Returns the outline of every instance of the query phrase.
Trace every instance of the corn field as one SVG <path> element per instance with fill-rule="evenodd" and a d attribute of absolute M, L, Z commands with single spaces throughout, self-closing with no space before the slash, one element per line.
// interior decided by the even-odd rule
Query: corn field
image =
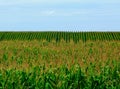
<path fill-rule="evenodd" d="M 0 35 L 0 89 L 120 89 L 120 33 L 118 32 L 73 32 L 75 33 L 69 32 L 1 32 Z"/>
<path fill-rule="evenodd" d="M 84 42 L 88 40 L 95 40 L 93 41 L 100 40 L 109 40 L 107 41 L 112 40 L 120 40 L 120 32 L 1 32 L 0 35 L 0 40 L 35 40 L 33 39 L 40 40 L 46 40 L 50 42 L 50 41 L 55 40 L 58 42 L 62 39 L 66 41 L 66 42 L 70 42 L 71 39 L 75 42 L 77 43 L 79 40 L 85 41 Z"/>

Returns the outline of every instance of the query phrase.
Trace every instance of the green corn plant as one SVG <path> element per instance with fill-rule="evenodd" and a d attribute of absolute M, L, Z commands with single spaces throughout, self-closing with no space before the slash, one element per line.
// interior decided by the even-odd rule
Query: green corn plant
<path fill-rule="evenodd" d="M 6 61 L 8 60 L 8 53 L 4 53 L 3 56 L 3 60 Z"/>

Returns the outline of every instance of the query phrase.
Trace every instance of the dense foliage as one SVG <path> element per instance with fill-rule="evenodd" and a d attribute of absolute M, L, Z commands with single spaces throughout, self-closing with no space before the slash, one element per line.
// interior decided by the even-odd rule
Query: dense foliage
<path fill-rule="evenodd" d="M 16 69 L 6 70 L 0 71 L 0 88 L 3 89 L 120 89 L 120 64 L 118 65 L 115 64 L 113 69 L 110 67 L 106 65 L 105 67 L 101 68 L 101 71 L 99 75 L 95 74 L 94 71 L 94 64 L 91 64 L 90 68 L 86 71 L 90 72 L 89 75 L 85 74 L 81 69 L 79 65 L 75 64 L 77 65 L 73 65 L 69 70 L 66 66 L 62 66 L 59 68 L 51 68 L 47 71 L 45 71 L 45 65 L 43 66 L 37 66 L 32 68 L 31 71 L 27 72 L 23 70 L 21 71 Z"/>
<path fill-rule="evenodd" d="M 120 40 L 120 32 L 1 32 L 0 35 L 0 40 L 31 40 L 35 39 L 40 40 L 46 40 L 50 42 L 52 40 L 56 40 L 58 42 L 62 39 L 63 39 L 67 42 L 68 42 L 72 39 L 74 42 L 78 42 L 80 40 L 86 41 L 89 40 Z"/>
<path fill-rule="evenodd" d="M 0 35 L 0 40 L 1 38 L 0 45 L 0 89 L 120 89 L 120 33 L 107 32 L 105 33 L 101 32 L 93 33 L 95 32 L 86 33 L 82 32 L 78 33 L 77 32 L 73 33 L 69 32 L 33 32 L 35 33 L 29 32 L 1 32 Z"/>

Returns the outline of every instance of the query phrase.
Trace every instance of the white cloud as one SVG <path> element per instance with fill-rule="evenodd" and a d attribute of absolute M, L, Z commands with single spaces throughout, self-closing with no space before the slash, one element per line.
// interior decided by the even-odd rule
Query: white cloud
<path fill-rule="evenodd" d="M 45 16 L 88 16 L 86 17 L 93 16 L 107 16 L 118 15 L 120 14 L 115 12 L 119 12 L 119 9 L 111 9 L 107 8 L 105 9 L 103 8 L 99 9 L 93 8 L 95 9 L 81 9 L 67 10 L 60 9 L 50 10 L 44 10 L 40 12 L 40 15 Z"/>
<path fill-rule="evenodd" d="M 44 11 L 40 11 L 42 12 L 40 14 L 44 16 L 54 16 L 55 12 L 54 10 L 48 10 Z"/>

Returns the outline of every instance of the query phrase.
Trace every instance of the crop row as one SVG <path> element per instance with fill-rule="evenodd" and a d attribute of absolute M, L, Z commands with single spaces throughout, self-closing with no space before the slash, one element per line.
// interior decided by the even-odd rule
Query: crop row
<path fill-rule="evenodd" d="M 66 41 L 66 42 L 70 42 L 68 41 L 72 40 L 75 42 L 78 42 L 80 40 L 84 41 L 84 42 L 88 40 L 94 40 L 92 41 L 99 40 L 120 40 L 120 32 L 0 32 L 0 40 L 32 40 L 36 39 L 37 40 L 46 40 L 50 42 L 52 40 L 56 40 L 58 42 L 62 39 Z"/>

